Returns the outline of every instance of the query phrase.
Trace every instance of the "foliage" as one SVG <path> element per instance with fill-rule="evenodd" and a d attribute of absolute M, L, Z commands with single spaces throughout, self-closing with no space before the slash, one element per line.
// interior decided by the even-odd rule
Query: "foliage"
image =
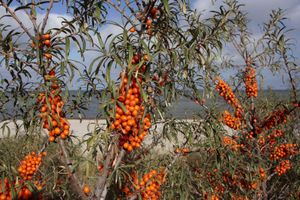
<path fill-rule="evenodd" d="M 269 199 L 297 199 L 300 193 L 299 182 L 299 114 L 300 102 L 297 95 L 299 70 L 293 55 L 293 47 L 284 23 L 285 18 L 281 9 L 272 11 L 269 21 L 263 24 L 261 37 L 257 40 L 253 39 L 248 27 L 248 17 L 238 0 L 227 0 L 206 19 L 197 11 L 192 9 L 189 1 L 142 0 L 126 1 L 97 0 L 89 1 L 74 0 L 60 1 L 32 1 L 26 4 L 21 1 L 8 1 L 0 0 L 0 4 L 7 13 L 0 18 L 0 61 L 1 65 L 0 90 L 1 128 L 3 132 L 0 142 L 1 198 L 90 199 Z M 259 80 L 261 69 L 287 74 L 291 89 L 290 97 L 282 100 L 272 97 L 264 97 Z M 91 124 L 94 128 L 82 137 L 72 135 L 72 127 L 68 118 L 77 115 L 81 118 L 90 104 L 95 99 L 100 103 L 97 119 L 105 119 L 107 125 Z M 191 119 L 177 119 L 167 114 L 171 106 L 183 97 L 195 102 L 200 111 Z M 60 6 L 68 12 L 68 17 L 62 19 L 61 27 L 47 27 L 54 6 Z M 231 82 L 227 83 L 222 78 L 222 71 L 233 68 L 237 70 Z M 82 83 L 83 91 L 74 95 L 68 86 L 75 81 Z M 238 61 L 225 56 L 225 47 L 230 48 L 233 55 L 240 55 Z M 106 35 L 102 32 L 107 28 L 117 28 L 120 32 Z M 5 23 L 7 19 L 16 21 L 18 27 Z M 121 17 L 122 21 L 110 17 L 111 12 Z M 220 95 L 229 106 L 220 106 Z M 26 16 L 31 25 L 24 22 L 20 15 Z M 17 128 L 14 132 L 11 123 Z"/>

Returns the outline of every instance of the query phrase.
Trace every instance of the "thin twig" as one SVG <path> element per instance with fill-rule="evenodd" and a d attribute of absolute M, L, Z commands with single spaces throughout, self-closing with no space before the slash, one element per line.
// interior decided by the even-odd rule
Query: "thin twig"
<path fill-rule="evenodd" d="M 47 23 L 50 12 L 53 6 L 54 0 L 50 0 L 46 13 L 45 17 L 44 17 L 42 26 L 41 31 L 42 35 L 43 34 Z"/>
<path fill-rule="evenodd" d="M 131 19 L 125 14 L 124 10 L 121 10 L 120 7 L 119 7 L 110 0 L 107 0 L 106 2 L 117 10 L 122 16 L 126 18 L 128 22 L 131 22 L 129 23 L 133 26 L 135 26 L 135 25 Z"/>
<path fill-rule="evenodd" d="M 4 0 L 0 0 L 1 5 L 10 13 L 11 17 L 13 17 L 15 20 L 26 33 L 30 38 L 31 39 L 33 40 L 34 38 L 27 28 L 25 27 L 21 21 L 17 16 L 13 10 L 11 10 L 5 2 L 2 1 Z"/>
<path fill-rule="evenodd" d="M 26 9 L 24 11 L 29 18 L 32 23 L 34 29 L 35 35 L 37 35 L 38 29 L 36 21 L 36 17 L 33 17 L 33 15 L 29 13 L 28 12 Z M 31 7 L 31 12 L 32 14 L 32 10 L 34 9 L 34 3 Z M 24 4 L 21 4 L 21 6 L 24 6 Z"/>
<path fill-rule="evenodd" d="M 294 102 L 297 102 L 297 96 L 295 82 L 291 73 L 291 70 L 289 66 L 289 63 L 285 49 L 282 53 L 283 59 L 284 59 L 284 63 L 288 73 L 290 83 L 292 87 L 292 91 L 293 95 L 292 98 Z"/>

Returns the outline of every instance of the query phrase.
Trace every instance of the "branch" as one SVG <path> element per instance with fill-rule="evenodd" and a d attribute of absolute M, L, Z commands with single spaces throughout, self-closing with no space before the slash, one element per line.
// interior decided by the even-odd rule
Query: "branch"
<path fill-rule="evenodd" d="M 114 137 L 109 147 L 107 155 L 103 165 L 104 165 L 104 167 L 102 173 L 99 177 L 96 186 L 97 184 L 97 188 L 96 188 L 94 193 L 92 197 L 91 195 L 91 199 L 99 199 L 104 200 L 106 197 L 107 193 L 107 189 L 110 185 L 110 183 L 108 181 L 109 171 L 110 173 L 111 169 L 112 166 L 114 171 L 119 165 L 125 154 L 125 150 L 121 150 L 117 156 L 115 156 L 115 147 L 118 146 L 116 142 L 118 141 L 118 137 Z"/>
<path fill-rule="evenodd" d="M 110 0 L 106 1 L 106 2 L 113 7 L 124 17 L 129 21 L 132 26 L 136 26 L 135 25 L 131 19 L 125 14 L 124 10 L 122 10 Z"/>
<path fill-rule="evenodd" d="M 116 157 L 114 164 L 113 162 L 114 169 L 115 171 L 117 167 L 118 167 L 122 160 L 125 155 L 125 151 L 123 148 L 120 153 L 117 158 Z M 101 200 L 103 197 L 103 200 L 104 200 L 107 194 L 109 185 L 109 182 L 107 181 L 104 187 L 104 189 L 101 196 Z"/>
<path fill-rule="evenodd" d="M 2 5 L 10 14 L 20 26 L 26 33 L 30 38 L 30 39 L 34 40 L 34 38 L 27 28 L 26 28 L 17 16 L 13 10 L 11 10 L 5 2 L 2 1 L 4 0 L 0 0 L 0 2 Z"/>
<path fill-rule="evenodd" d="M 42 28 L 41 29 L 41 33 L 43 34 L 47 23 L 50 12 L 53 6 L 54 0 L 50 0 L 50 2 L 47 9 L 46 14 L 43 20 Z"/>
<path fill-rule="evenodd" d="M 31 13 L 30 13 L 25 9 L 24 11 L 26 14 L 30 19 L 33 25 L 34 30 L 35 34 L 36 36 L 38 32 L 38 27 L 36 21 L 36 16 L 33 16 L 33 12 L 35 9 L 35 5 L 33 1 L 33 0 L 32 1 L 33 5 L 31 7 Z M 25 6 L 24 5 L 23 3 L 19 2 L 21 6 Z"/>
<path fill-rule="evenodd" d="M 293 78 L 290 67 L 289 68 L 289 63 L 285 49 L 282 53 L 283 59 L 284 59 L 284 63 L 288 73 L 290 83 L 292 87 L 292 94 L 293 94 L 292 98 L 294 102 L 297 102 L 297 98 L 296 87 L 295 80 Z"/>
<path fill-rule="evenodd" d="M 59 139 L 59 145 L 63 154 L 65 162 L 66 167 L 70 175 L 70 180 L 72 187 L 74 190 L 78 195 L 78 199 L 84 200 L 87 199 L 85 195 L 82 190 L 82 185 L 74 172 L 73 172 L 71 168 L 72 164 L 71 159 L 70 161 L 69 155 L 65 147 L 65 144 L 63 140 Z"/>

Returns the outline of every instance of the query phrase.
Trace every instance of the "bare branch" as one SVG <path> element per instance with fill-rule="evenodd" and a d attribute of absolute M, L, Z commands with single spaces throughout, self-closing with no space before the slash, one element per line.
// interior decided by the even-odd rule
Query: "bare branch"
<path fill-rule="evenodd" d="M 42 35 L 43 34 L 47 23 L 50 12 L 53 6 L 54 0 L 50 0 L 46 13 L 45 17 L 44 17 L 42 26 L 41 31 Z"/>
<path fill-rule="evenodd" d="M 1 5 L 6 9 L 15 20 L 26 33 L 30 38 L 31 39 L 33 40 L 34 38 L 27 28 L 25 27 L 21 21 L 17 16 L 13 10 L 11 10 L 5 2 L 2 1 L 4 0 L 0 0 Z"/>

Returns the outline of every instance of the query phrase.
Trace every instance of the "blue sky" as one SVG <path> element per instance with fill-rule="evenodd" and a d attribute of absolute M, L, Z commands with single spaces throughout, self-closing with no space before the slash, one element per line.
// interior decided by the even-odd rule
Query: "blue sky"
<path fill-rule="evenodd" d="M 295 52 L 299 52 L 300 31 L 298 26 L 300 19 L 300 1 L 298 0 L 240 0 L 240 2 L 245 4 L 244 8 L 248 13 L 250 20 L 251 18 L 250 26 L 250 30 L 254 33 L 254 37 L 258 37 L 260 32 L 259 24 L 262 22 L 267 20 L 269 14 L 272 9 L 281 8 L 286 10 L 286 15 L 288 19 L 285 24 L 290 28 L 292 28 L 295 30 L 289 35 L 295 39 Z M 71 18 L 66 11 L 66 7 L 61 4 L 55 4 L 49 21 L 48 27 L 57 27 L 61 26 L 61 21 L 60 17 Z M 283 89 L 288 87 L 288 84 L 283 82 L 281 76 L 273 76 L 269 71 L 263 71 L 264 81 L 265 87 L 271 86 L 274 89 Z M 210 0 L 191 0 L 192 7 L 202 12 L 203 12 L 203 17 L 208 17 L 210 14 L 209 10 L 217 8 L 222 1 L 217 1 L 217 3 L 213 5 Z M 101 30 L 101 35 L 104 37 L 111 33 L 116 33 L 121 31 L 115 27 L 110 25 L 108 26 L 104 26 Z M 111 19 L 115 19 L 121 22 L 120 14 L 110 8 L 108 17 Z M 234 74 L 233 70 L 222 73 L 222 76 L 227 79 L 230 79 L 230 75 Z M 78 82 L 74 81 L 74 82 L 68 84 L 70 89 L 76 89 L 78 86 Z M 91 60 L 95 54 L 91 53 L 87 53 L 86 63 Z M 71 53 L 71 57 L 77 57 L 76 48 Z M 2 68 L 0 71 L 2 75 L 6 75 Z M 39 17 L 42 18 L 43 12 L 42 10 Z M 0 7 L 0 14 L 3 14 L 3 9 L 2 11 Z M 22 18 L 22 13 L 19 13 L 21 19 Z"/>

